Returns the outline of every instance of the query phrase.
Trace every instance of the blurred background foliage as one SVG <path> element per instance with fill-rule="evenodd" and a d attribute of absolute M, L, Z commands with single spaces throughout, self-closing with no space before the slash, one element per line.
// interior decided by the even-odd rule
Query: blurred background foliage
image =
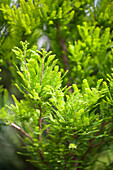
<path fill-rule="evenodd" d="M 16 63 L 19 67 L 19 60 L 15 56 L 12 50 L 14 46 L 21 47 L 19 42 L 27 40 L 29 43 L 29 48 L 36 44 L 39 51 L 43 47 L 48 51 L 52 50 L 58 59 L 62 74 L 68 70 L 68 73 L 64 80 L 63 86 L 67 85 L 71 85 L 73 83 L 77 84 L 80 89 L 84 78 L 88 79 L 89 86 L 94 87 L 98 79 L 102 78 L 106 81 L 106 74 L 110 74 L 112 66 L 113 60 L 113 9 L 113 0 L 47 0 L 49 1 L 43 0 L 6 0 L 1 0 L 0 3 L 0 70 L 1 68 L 0 77 L 1 77 L 0 84 L 0 108 L 6 104 L 13 103 L 11 95 L 14 94 L 19 101 L 23 96 L 17 89 L 14 85 L 16 81 L 17 83 L 21 81 L 17 74 L 14 70 L 13 64 Z M 17 138 L 14 129 L 7 127 L 1 121 L 0 124 L 0 169 L 34 169 L 30 165 L 26 164 L 23 158 L 16 155 L 17 148 L 22 144 Z M 113 146 L 111 145 L 109 150 L 100 154 L 95 154 L 99 163 L 92 169 L 105 169 L 106 166 L 109 170 L 112 166 L 112 161 L 113 159 L 112 154 L 113 150 Z"/>

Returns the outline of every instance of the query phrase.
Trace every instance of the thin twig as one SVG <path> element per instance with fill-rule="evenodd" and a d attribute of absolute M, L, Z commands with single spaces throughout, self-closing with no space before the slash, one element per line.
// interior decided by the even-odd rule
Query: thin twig
<path fill-rule="evenodd" d="M 65 39 L 64 37 L 60 38 L 62 37 L 59 37 L 60 31 L 60 27 L 58 22 L 56 23 L 57 31 L 57 39 L 59 43 L 59 44 L 61 47 L 62 53 L 62 57 L 65 71 L 69 70 L 68 71 L 68 84 L 66 85 L 71 86 L 71 81 L 69 73 L 70 69 L 69 68 L 69 60 L 67 54 L 67 49 Z M 70 87 L 69 91 L 72 92 L 71 88 Z"/>
<path fill-rule="evenodd" d="M 42 127 L 41 123 L 42 119 L 41 116 L 42 118 L 42 109 L 40 104 L 39 109 L 40 109 L 39 122 L 39 131 L 41 131 Z M 43 57 L 43 61 L 42 65 L 41 74 L 40 84 L 41 86 L 43 76 L 44 62 L 44 54 Z M 38 139 L 39 137 L 39 143 L 40 141 L 40 133 L 39 135 Z"/>
<path fill-rule="evenodd" d="M 89 151 L 94 147 L 93 142 L 94 141 L 96 136 L 100 135 L 99 134 L 102 130 L 104 126 L 112 122 L 105 122 L 107 123 L 102 123 L 99 131 L 96 133 L 94 138 L 91 139 L 89 148 L 88 149 L 83 156 L 82 159 L 83 160 Z"/>
<path fill-rule="evenodd" d="M 60 41 L 59 42 L 61 46 L 63 53 L 62 58 L 63 56 L 63 62 L 65 67 L 65 71 L 67 71 L 68 70 L 69 72 L 69 63 L 68 58 L 66 54 L 67 52 L 67 48 L 65 44 L 65 39 L 63 38 L 58 40 Z"/>
<path fill-rule="evenodd" d="M 93 144 L 93 148 L 98 146 L 104 143 L 111 142 L 113 141 L 113 140 L 109 141 L 103 141 L 98 143 L 94 145 Z"/>
<path fill-rule="evenodd" d="M 46 164 L 46 163 L 43 156 L 42 149 L 39 149 L 39 151 L 40 157 L 43 163 Z"/>
<path fill-rule="evenodd" d="M 42 121 L 42 109 L 40 104 L 39 108 L 40 112 L 39 119 L 39 131 L 41 131 L 42 127 L 41 123 Z M 40 84 L 41 86 L 43 76 L 44 62 L 44 54 L 43 57 L 43 61 L 42 65 L 41 74 Z M 46 164 L 46 163 L 43 156 L 42 150 L 40 147 L 39 152 L 39 154 L 41 159 L 44 164 Z M 39 133 L 38 138 L 39 143 L 41 139 L 41 135 Z"/>
<path fill-rule="evenodd" d="M 41 131 L 42 127 L 41 123 L 42 119 L 41 116 L 42 118 L 42 111 L 41 106 L 39 107 L 40 111 L 39 122 L 39 131 Z M 40 133 L 38 138 L 39 140 L 40 143 Z"/>
<path fill-rule="evenodd" d="M 33 140 L 31 136 L 24 131 L 18 126 L 16 124 L 12 123 L 9 121 L 7 122 L 13 127 L 21 132 L 33 142 Z"/>
<path fill-rule="evenodd" d="M 39 122 L 39 131 L 41 131 L 42 127 L 41 123 L 42 121 L 42 117 L 41 119 L 42 115 L 42 110 L 40 105 L 39 107 L 40 111 Z M 40 147 L 39 152 L 39 154 L 41 159 L 44 164 L 46 164 L 46 163 L 43 156 L 42 149 Z M 40 144 L 41 137 L 40 133 L 38 136 L 38 140 Z"/>
<path fill-rule="evenodd" d="M 65 71 L 68 71 L 68 81 L 67 85 L 68 87 L 71 86 L 71 79 L 69 73 L 70 73 L 69 62 L 67 54 L 67 48 L 65 44 L 65 39 L 63 38 L 59 40 L 59 42 L 61 46 L 63 52 L 62 56 L 65 69 Z M 70 87 L 69 91 L 72 93 L 72 91 Z"/>
<path fill-rule="evenodd" d="M 112 122 L 104 122 L 106 123 L 102 123 L 100 129 L 95 135 L 95 137 L 91 139 L 90 142 L 90 144 L 88 148 L 82 157 L 81 160 L 84 160 L 88 152 L 93 148 L 107 142 L 111 142 L 109 141 L 103 141 L 99 143 L 94 145 L 93 143 L 95 139 L 96 135 L 97 137 L 101 131 L 102 131 L 104 126 Z M 82 163 L 79 163 L 75 164 L 75 166 L 76 168 L 73 170 L 78 170 L 80 169 L 76 167 L 76 166 L 82 165 L 80 164 Z"/>
<path fill-rule="evenodd" d="M 7 64 L 12 67 L 14 66 L 8 61 L 10 60 L 6 60 Z"/>

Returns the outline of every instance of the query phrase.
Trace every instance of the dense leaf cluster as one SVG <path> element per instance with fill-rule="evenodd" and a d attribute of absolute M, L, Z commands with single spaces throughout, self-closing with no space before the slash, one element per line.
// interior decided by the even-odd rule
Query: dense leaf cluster
<path fill-rule="evenodd" d="M 113 39 L 112 26 L 113 14 L 112 10 L 113 4 L 112 0 L 98 0 L 97 3 L 93 0 L 57 0 L 53 2 L 53 0 L 29 0 L 9 1 L 1 0 L 0 3 L 0 60 L 1 72 L 0 101 L 0 122 L 17 129 L 17 132 L 22 135 L 22 140 L 26 149 L 20 154 L 28 155 L 27 159 L 39 169 L 59 169 L 64 170 L 90 169 L 94 168 L 98 159 L 98 154 L 107 150 L 112 149 L 113 135 L 113 75 L 112 71 L 113 55 Z M 110 161 L 108 166 L 106 162 L 106 169 L 112 167 L 112 161 Z M 16 90 L 19 89 L 20 93 Z M 13 86 L 15 85 L 17 89 Z M 4 85 L 5 80 L 6 84 Z"/>
<path fill-rule="evenodd" d="M 57 64 L 57 60 L 55 59 L 55 55 L 51 55 L 51 52 L 47 53 L 43 48 L 42 51 L 37 51 L 35 46 L 31 49 L 27 49 L 27 42 L 21 42 L 23 50 L 16 48 L 13 50 L 20 62 L 21 67 L 16 66 L 17 72 L 20 76 L 22 80 L 22 84 L 15 84 L 24 95 L 24 99 L 19 102 L 13 95 L 15 105 L 11 105 L 10 107 L 2 108 L 0 116 L 2 120 L 5 120 L 6 122 L 19 130 L 21 130 L 26 137 L 26 141 L 28 152 L 30 156 L 31 160 L 37 167 L 46 169 L 50 169 L 50 167 L 54 169 L 60 168 L 63 169 L 72 169 L 75 167 L 80 167 L 82 168 L 88 165 L 91 158 L 90 152 L 94 154 L 104 143 L 109 143 L 113 140 L 112 133 L 112 92 L 113 88 L 112 84 L 113 78 L 109 75 L 109 87 L 104 81 L 102 84 L 102 79 L 98 80 L 96 88 L 90 88 L 86 79 L 83 80 L 82 86 L 82 90 L 78 89 L 76 84 L 73 84 L 73 92 L 71 95 L 68 91 L 66 87 L 62 89 L 62 78 L 61 73 Z M 9 114 L 7 109 L 12 110 Z M 101 82 L 102 86 L 100 87 Z"/>

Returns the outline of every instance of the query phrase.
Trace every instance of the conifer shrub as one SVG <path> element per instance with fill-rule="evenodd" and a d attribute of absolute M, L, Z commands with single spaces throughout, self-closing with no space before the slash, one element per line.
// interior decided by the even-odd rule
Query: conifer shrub
<path fill-rule="evenodd" d="M 113 144 L 113 85 L 113 75 L 112 71 L 113 55 L 113 36 L 112 29 L 113 11 L 112 13 L 113 1 L 99 0 L 95 6 L 95 0 L 57 0 L 53 2 L 53 0 L 33 0 L 20 0 L 16 2 L 9 0 L 0 0 L 0 7 L 0 74 L 2 78 L 0 88 L 0 126 L 4 125 L 16 129 L 17 133 L 23 144 L 21 152 L 19 150 L 17 154 L 27 155 L 27 161 L 31 162 L 38 169 L 59 169 L 64 170 L 91 169 L 95 169 L 98 158 L 98 154 L 112 152 Z M 113 161 L 109 158 L 110 162 L 103 165 L 107 169 L 112 168 Z M 40 48 L 40 39 L 44 41 Z M 18 94 L 14 87 L 15 87 L 21 92 Z M 5 84 L 3 83 L 8 79 Z M 46 36 L 46 42 L 44 38 Z"/>
<path fill-rule="evenodd" d="M 1 120 L 5 122 L 9 125 L 15 128 L 19 131 L 24 135 L 24 139 L 26 149 L 29 156 L 29 161 L 33 163 L 37 168 L 42 169 L 84 169 L 92 164 L 92 160 L 95 161 L 93 158 L 97 151 L 104 149 L 105 145 L 109 145 L 113 141 L 112 132 L 112 120 L 113 122 L 112 113 L 113 113 L 112 100 L 113 80 L 112 75 L 108 76 L 109 83 L 107 86 L 107 83 L 101 79 L 97 81 L 96 87 L 90 88 L 86 79 L 84 79 L 82 84 L 82 88 L 80 91 L 75 83 L 72 85 L 73 93 L 68 92 L 70 87 L 62 87 L 63 77 L 66 75 L 62 75 L 54 55 L 51 54 L 51 51 L 47 53 L 43 48 L 40 52 L 35 46 L 31 49 L 27 49 L 27 42 L 21 42 L 22 49 L 15 47 L 13 51 L 20 62 L 20 68 L 15 64 L 15 70 L 21 78 L 22 82 L 16 85 L 21 92 L 24 96 L 23 100 L 18 101 L 14 95 L 13 96 L 14 104 L 2 108 L 0 116 Z"/>

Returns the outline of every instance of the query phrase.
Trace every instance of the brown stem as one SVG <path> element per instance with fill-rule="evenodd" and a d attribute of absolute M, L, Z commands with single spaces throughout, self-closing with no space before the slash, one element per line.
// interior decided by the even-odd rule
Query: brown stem
<path fill-rule="evenodd" d="M 39 154 L 41 159 L 44 164 L 46 164 L 46 163 L 43 156 L 42 149 L 39 149 Z"/>
<path fill-rule="evenodd" d="M 112 122 L 105 122 L 107 123 L 103 123 L 100 128 L 100 130 L 94 135 L 96 136 L 100 135 L 99 134 L 102 130 L 104 126 Z M 93 137 L 90 143 L 90 146 L 93 147 L 94 145 L 93 146 L 93 141 L 96 139 L 94 138 Z"/>
<path fill-rule="evenodd" d="M 67 71 L 68 70 L 69 72 L 69 65 L 68 58 L 66 54 L 67 54 L 67 49 L 65 43 L 65 39 L 63 38 L 58 40 L 60 41 L 59 42 L 61 46 L 63 53 L 62 58 L 63 56 L 63 62 L 65 67 L 65 71 Z"/>
<path fill-rule="evenodd" d="M 112 129 L 109 133 L 110 136 L 113 131 L 113 127 Z"/>
<path fill-rule="evenodd" d="M 69 63 L 67 53 L 67 48 L 65 44 L 65 38 L 61 38 L 63 39 L 59 39 L 59 43 L 60 43 L 63 54 L 62 55 L 64 65 L 65 69 L 65 71 L 68 71 L 68 85 L 67 83 L 68 87 L 71 86 L 71 80 L 69 74 Z M 70 90 L 70 92 L 71 92 L 71 91 Z"/>
<path fill-rule="evenodd" d="M 42 110 L 41 106 L 39 107 L 40 111 L 39 122 L 39 131 L 41 131 L 42 127 L 41 123 L 42 121 L 42 117 L 41 119 L 42 115 Z M 42 150 L 43 149 L 39 148 L 39 154 L 41 159 L 44 164 L 47 164 L 44 159 Z M 41 137 L 40 133 L 38 136 L 38 140 L 40 144 Z"/>
<path fill-rule="evenodd" d="M 42 109 L 40 105 L 39 109 L 40 109 L 39 122 L 39 131 L 41 131 L 42 127 L 41 123 L 42 121 L 42 117 L 41 119 L 42 115 Z M 40 137 L 41 139 L 40 133 L 38 138 L 39 140 L 40 143 Z"/>
<path fill-rule="evenodd" d="M 57 39 L 61 47 L 62 53 L 62 57 L 65 70 L 66 71 L 68 71 L 68 84 L 66 85 L 71 86 L 71 80 L 69 74 L 69 62 L 67 54 L 67 49 L 65 39 L 64 37 L 60 38 L 59 36 L 60 32 L 60 28 L 58 22 L 56 23 L 57 31 Z M 72 92 L 71 89 L 68 91 Z"/>
<path fill-rule="evenodd" d="M 40 112 L 39 119 L 39 131 L 41 131 L 42 127 L 41 122 L 42 124 L 42 109 L 40 104 L 39 108 Z M 41 86 L 43 76 L 44 62 L 44 54 L 43 56 L 43 60 L 41 74 L 40 84 Z M 39 152 L 39 154 L 41 159 L 44 164 L 46 164 L 46 163 L 43 156 L 42 150 L 40 147 Z M 38 136 L 38 140 L 40 144 L 41 137 L 40 133 Z"/>
<path fill-rule="evenodd" d="M 110 141 L 103 141 L 99 143 L 94 145 L 93 143 L 94 141 L 96 136 L 98 136 L 101 131 L 102 131 L 104 126 L 112 122 L 105 122 L 107 123 L 102 123 L 100 129 L 95 135 L 95 137 L 90 140 L 90 144 L 88 148 L 82 157 L 81 160 L 84 160 L 87 154 L 91 149 L 104 143 L 108 142 Z M 81 165 L 81 163 L 77 163 L 76 165 L 75 163 L 75 167 Z M 74 170 L 79 170 L 79 168 L 75 168 Z"/>
<path fill-rule="evenodd" d="M 40 112 L 39 119 L 39 131 L 41 131 L 42 127 L 41 123 L 42 121 L 42 109 L 40 104 L 39 108 Z M 43 57 L 43 61 L 42 65 L 41 74 L 40 84 L 41 86 L 43 76 L 44 62 L 44 54 Z M 40 138 L 41 138 L 39 133 L 39 137 L 38 138 L 40 143 Z"/>
<path fill-rule="evenodd" d="M 12 67 L 14 66 L 8 61 L 10 60 L 6 60 L 7 64 Z"/>
<path fill-rule="evenodd" d="M 113 140 L 109 141 L 103 141 L 98 143 L 94 145 L 93 144 L 93 148 L 98 146 L 104 143 L 108 142 L 112 142 Z"/>
<path fill-rule="evenodd" d="M 88 149 L 85 153 L 82 158 L 82 160 L 86 157 L 87 153 L 96 145 L 93 145 L 93 141 L 95 140 L 95 137 L 91 139 L 89 148 Z M 105 125 L 111 123 L 109 122 L 105 122 L 107 123 L 103 123 L 100 128 L 100 130 L 94 135 L 96 136 L 100 135 L 99 134 L 102 130 Z"/>
<path fill-rule="evenodd" d="M 33 142 L 33 140 L 31 136 L 24 131 L 18 126 L 16 124 L 12 123 L 9 121 L 7 122 L 13 127 L 21 132 Z"/>

